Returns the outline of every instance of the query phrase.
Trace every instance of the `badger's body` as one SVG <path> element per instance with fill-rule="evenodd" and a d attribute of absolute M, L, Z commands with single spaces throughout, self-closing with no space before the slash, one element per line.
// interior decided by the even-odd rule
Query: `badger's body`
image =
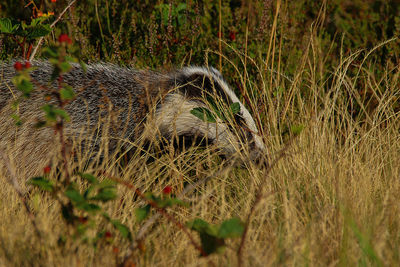
<path fill-rule="evenodd" d="M 188 67 L 165 74 L 151 71 L 139 71 L 108 64 L 88 65 L 85 72 L 77 65 L 73 65 L 72 70 L 63 76 L 63 82 L 73 87 L 76 93 L 76 98 L 65 106 L 72 120 L 64 125 L 65 134 L 68 140 L 76 139 L 85 140 L 82 145 L 88 151 L 97 151 L 102 141 L 106 143 L 107 150 L 111 151 L 115 150 L 120 140 L 132 143 L 149 138 L 151 134 L 170 142 L 175 137 L 206 139 L 208 144 L 214 144 L 225 156 L 230 156 L 240 149 L 240 144 L 245 143 L 248 147 L 252 158 L 256 158 L 264 148 L 262 140 L 257 134 L 257 129 L 252 117 L 223 79 L 220 73 L 213 68 L 197 67 Z M 59 142 L 51 128 L 34 129 L 34 125 L 43 115 L 41 108 L 46 102 L 45 98 L 49 88 L 55 87 L 56 83 L 50 84 L 51 76 L 53 70 L 51 64 L 43 61 L 32 62 L 33 68 L 31 76 L 37 88 L 30 98 L 22 101 L 17 112 L 24 122 L 22 126 L 16 127 L 11 115 L 15 112 L 10 105 L 20 94 L 11 81 L 16 72 L 13 67 L 13 62 L 0 64 L 0 154 L 7 155 L 17 170 L 32 175 L 38 174 L 49 159 L 58 150 Z M 237 122 L 243 127 L 243 131 L 233 131 L 234 127 L 226 122 L 208 123 L 201 120 L 189 112 L 196 107 L 207 107 L 206 96 L 217 96 L 228 105 L 239 101 L 241 107 L 240 114 L 235 115 Z M 107 141 L 102 137 L 107 135 Z"/>

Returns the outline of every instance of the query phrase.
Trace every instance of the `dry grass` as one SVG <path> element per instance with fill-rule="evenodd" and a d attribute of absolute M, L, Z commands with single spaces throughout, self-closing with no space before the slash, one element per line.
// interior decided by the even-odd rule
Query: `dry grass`
<path fill-rule="evenodd" d="M 190 202 L 190 208 L 174 208 L 170 211 L 178 220 L 185 222 L 196 217 L 216 223 L 236 215 L 245 220 L 261 180 L 266 179 L 263 198 L 252 219 L 244 249 L 245 266 L 297 265 L 328 266 L 380 265 L 395 266 L 400 265 L 400 155 L 400 114 L 394 111 L 394 103 L 399 101 L 398 81 L 399 69 L 389 70 L 379 78 L 373 73 L 373 66 L 359 65 L 359 74 L 349 75 L 348 69 L 358 54 L 343 59 L 329 77 L 322 79 L 320 73 L 327 72 L 315 53 L 316 40 L 311 40 L 297 73 L 290 81 L 279 73 L 279 69 L 260 67 L 260 78 L 246 78 L 244 86 L 248 92 L 258 92 L 249 99 L 255 110 L 263 110 L 259 113 L 253 112 L 262 124 L 270 159 L 274 158 L 288 138 L 283 134 L 282 125 L 304 124 L 306 127 L 268 177 L 264 177 L 267 170 L 252 165 L 242 168 L 232 168 L 209 181 L 194 193 L 182 198 Z M 94 249 L 87 245 L 70 242 L 63 248 L 57 244 L 58 237 L 66 231 L 57 204 L 45 195 L 34 191 L 29 196 L 28 202 L 36 215 L 37 223 L 45 238 L 38 239 L 17 194 L 4 177 L 0 178 L 0 265 L 29 266 L 109 266 L 115 264 L 115 257 L 109 245 Z M 137 154 L 122 172 L 112 159 L 103 167 L 109 172 L 133 183 L 144 191 L 160 192 L 165 185 L 170 184 L 178 191 L 182 190 L 184 182 L 191 183 L 218 170 L 218 158 L 203 151 L 189 150 L 185 155 L 175 156 L 165 155 L 149 165 Z M 207 266 L 212 262 L 219 266 L 233 266 L 237 264 L 236 251 L 241 239 L 232 240 L 224 254 L 201 258 L 184 234 L 162 217 L 145 239 L 145 252 L 135 251 L 134 258 L 140 266 Z M 134 234 L 139 228 L 132 211 L 142 203 L 136 199 L 132 191 L 120 186 L 119 195 L 120 199 L 107 206 L 109 213 L 129 226 Z M 352 102 L 362 102 L 357 80 L 366 81 L 377 104 L 372 110 L 364 103 L 358 116 L 352 116 L 349 109 Z M 121 249 L 120 258 L 126 253 L 128 244 L 117 237 L 114 243 Z M 273 88 L 285 87 L 283 94 L 273 94 Z M 88 172 L 98 173 L 99 169 L 89 169 Z M 251 58 L 246 58 L 247 64 L 253 64 Z"/>

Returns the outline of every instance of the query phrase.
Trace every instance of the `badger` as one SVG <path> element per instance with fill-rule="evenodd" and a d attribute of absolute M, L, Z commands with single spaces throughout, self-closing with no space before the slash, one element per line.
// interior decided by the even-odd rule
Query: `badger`
<path fill-rule="evenodd" d="M 104 140 L 103 136 L 107 136 L 107 150 L 112 151 L 118 148 L 119 141 L 124 140 L 134 145 L 139 140 L 149 140 L 155 136 L 167 142 L 178 140 L 190 140 L 192 145 L 194 140 L 200 140 L 214 147 L 224 157 L 231 157 L 245 149 L 250 159 L 255 160 L 261 157 L 265 150 L 263 141 L 258 132 L 254 119 L 224 79 L 219 71 L 211 67 L 190 66 L 165 73 L 147 70 L 138 70 L 122 67 L 107 63 L 88 64 L 85 70 L 78 64 L 72 64 L 72 69 L 62 76 L 62 82 L 74 88 L 76 94 L 75 98 L 64 106 L 70 117 L 70 122 L 64 125 L 65 136 L 69 140 L 75 139 L 91 140 L 81 145 L 89 151 L 96 150 Z M 13 66 L 14 62 L 0 63 L 0 151 L 6 154 L 18 171 L 32 175 L 37 175 L 60 144 L 50 127 L 35 129 L 34 126 L 43 114 L 41 107 L 49 101 L 56 103 L 56 99 L 48 100 L 52 97 L 49 91 L 57 88 L 57 82 L 51 82 L 53 67 L 46 61 L 33 61 L 30 74 L 36 89 L 29 99 L 21 101 L 17 109 L 12 104 L 21 94 L 12 83 L 12 79 L 17 73 Z M 233 120 L 223 120 L 217 117 L 216 122 L 209 122 L 193 115 L 191 111 L 196 108 L 210 108 L 209 97 L 216 100 L 222 110 L 228 109 L 231 104 L 236 103 L 240 104 L 240 111 L 233 116 Z M 12 116 L 17 111 L 23 121 L 22 126 L 16 127 Z"/>

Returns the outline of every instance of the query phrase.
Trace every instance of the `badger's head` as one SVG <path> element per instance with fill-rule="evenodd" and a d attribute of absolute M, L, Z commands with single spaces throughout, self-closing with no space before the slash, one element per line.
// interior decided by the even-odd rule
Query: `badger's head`
<path fill-rule="evenodd" d="M 219 71 L 213 68 L 199 67 L 187 67 L 175 72 L 169 79 L 171 89 L 164 99 L 157 107 L 155 114 L 155 121 L 159 131 L 164 138 L 171 140 L 176 137 L 180 140 L 195 140 L 205 142 L 213 145 L 226 157 L 230 157 L 234 156 L 241 151 L 248 151 L 251 160 L 259 160 L 263 155 L 265 147 L 261 137 L 259 136 L 255 121 L 241 102 L 225 81 Z M 211 122 L 194 115 L 193 110 L 197 108 L 199 110 L 209 111 L 214 114 L 215 122 Z M 232 105 L 240 108 L 233 112 L 230 108 Z M 215 111 L 220 114 L 215 116 Z"/>

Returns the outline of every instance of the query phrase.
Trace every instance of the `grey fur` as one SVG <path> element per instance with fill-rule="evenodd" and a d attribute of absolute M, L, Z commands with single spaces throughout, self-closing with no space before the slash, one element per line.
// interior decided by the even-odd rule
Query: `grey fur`
<path fill-rule="evenodd" d="M 240 141 L 225 123 L 206 123 L 189 113 L 195 107 L 206 107 L 204 96 L 213 93 L 218 95 L 226 102 L 238 102 L 239 100 L 223 79 L 221 74 L 213 68 L 190 67 L 164 74 L 151 71 L 140 71 L 101 63 L 87 66 L 86 73 L 76 64 L 68 74 L 63 76 L 63 81 L 74 88 L 78 96 L 65 107 L 71 117 L 71 122 L 65 125 L 65 131 L 69 141 L 74 138 L 87 139 L 86 148 L 97 150 L 105 133 L 111 138 L 106 141 L 109 150 L 115 150 L 118 140 L 126 140 L 132 142 L 147 138 L 151 139 L 151 135 L 161 136 L 169 140 L 175 136 L 192 136 L 207 137 L 210 143 L 215 144 L 223 154 L 230 156 L 240 149 Z M 34 94 L 20 105 L 19 113 L 25 122 L 22 127 L 16 128 L 14 122 L 11 118 L 12 111 L 10 104 L 19 93 L 10 81 L 16 74 L 12 63 L 0 63 L 0 149 L 8 152 L 9 156 L 19 170 L 30 175 L 36 175 L 43 165 L 51 158 L 59 143 L 54 137 L 53 129 L 45 128 L 39 130 L 31 128 L 41 115 L 40 108 L 45 102 L 46 89 L 57 85 L 49 85 L 52 69 L 49 63 L 41 61 L 31 63 L 36 68 L 31 73 L 33 80 L 46 87 L 36 90 Z M 248 143 L 252 152 L 250 156 L 256 158 L 265 147 L 257 133 L 256 125 L 248 112 L 241 103 L 241 120 L 250 131 L 242 133 L 243 140 Z M 25 162 L 19 162 L 19 157 Z"/>

